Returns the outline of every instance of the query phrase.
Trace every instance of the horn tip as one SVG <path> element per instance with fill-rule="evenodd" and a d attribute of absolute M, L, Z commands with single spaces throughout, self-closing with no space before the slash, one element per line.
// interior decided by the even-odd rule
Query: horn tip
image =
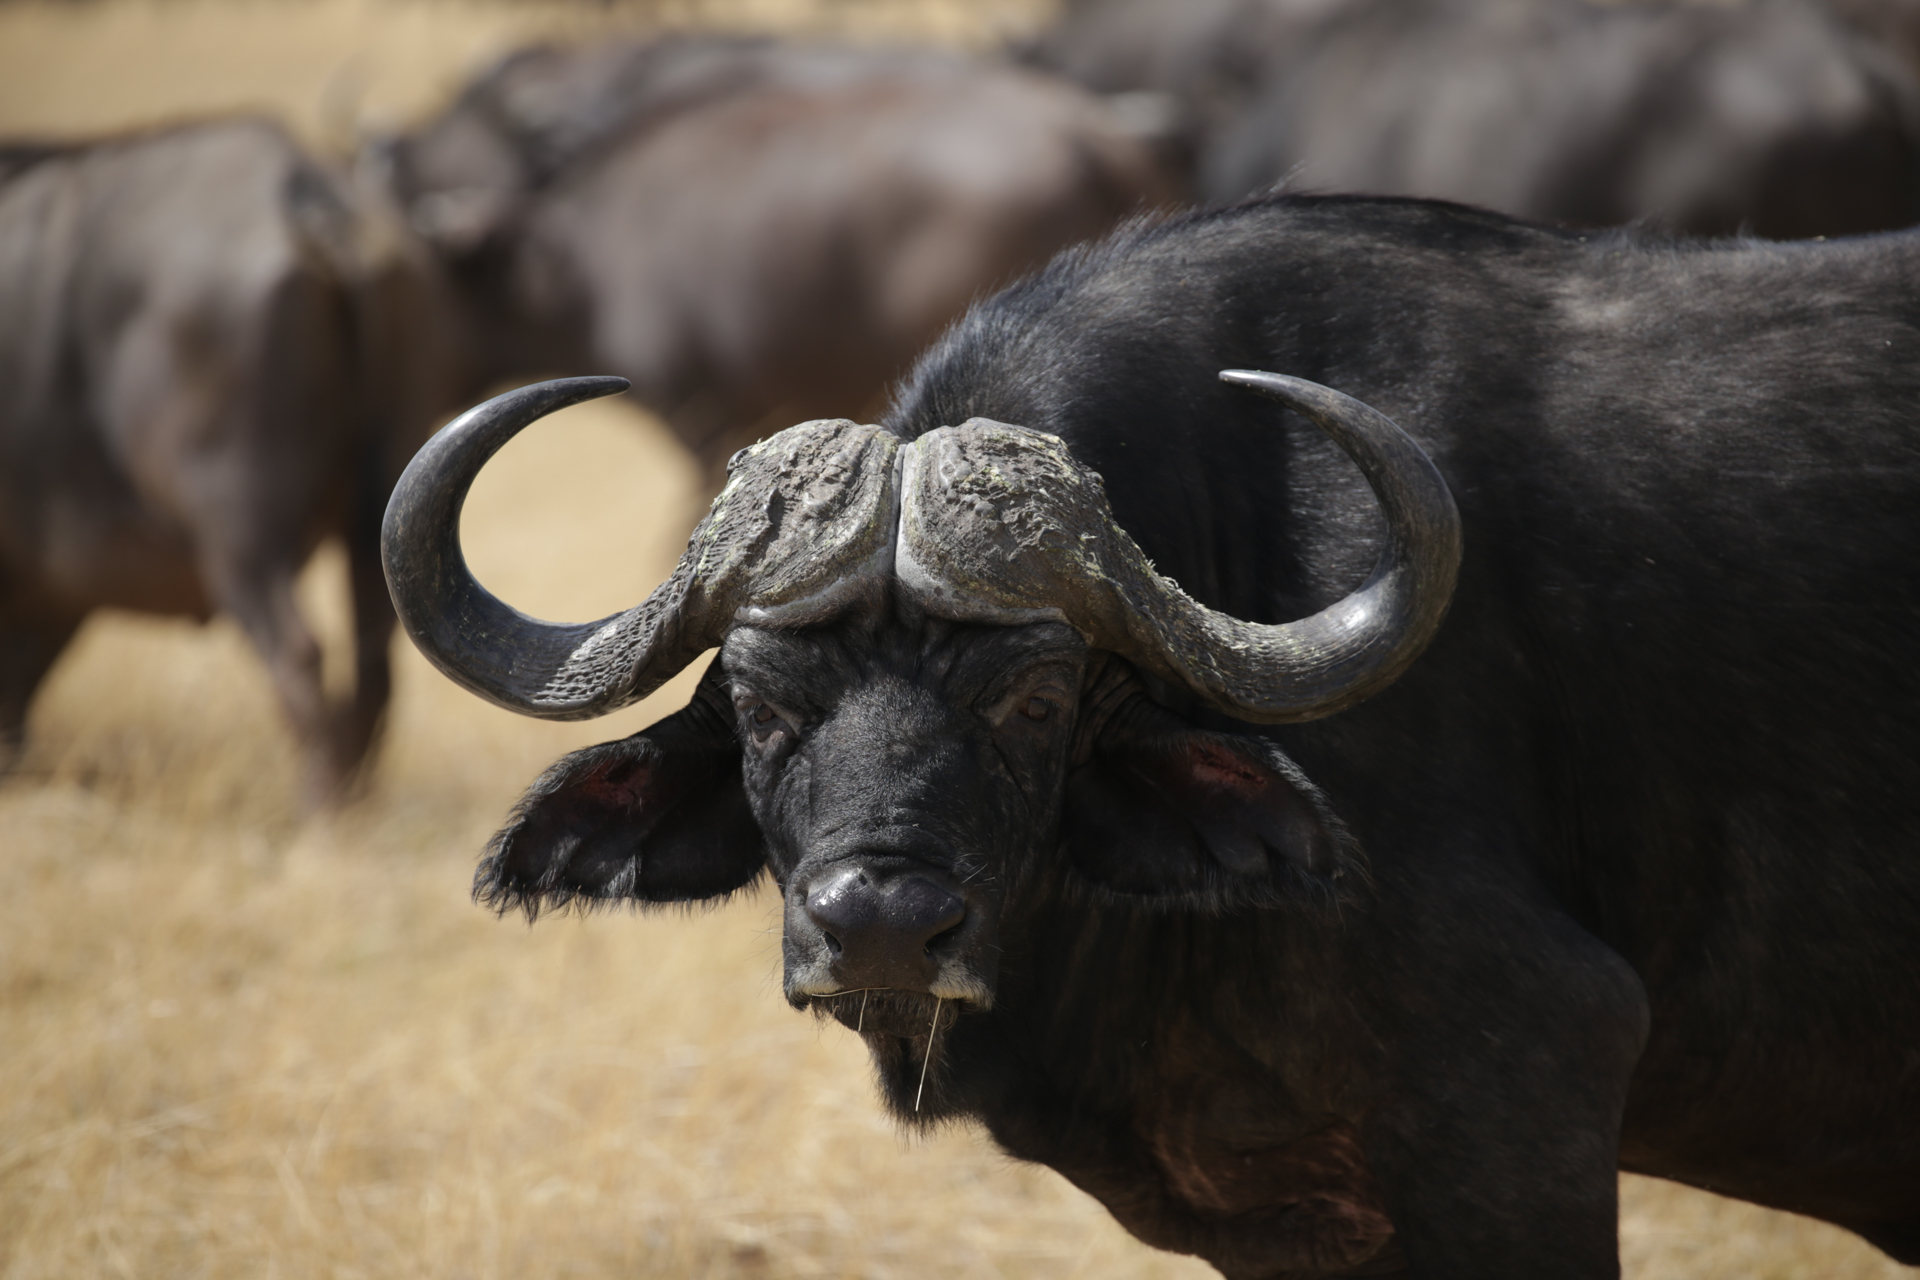
<path fill-rule="evenodd" d="M 1219 380 L 1230 384 L 1262 389 L 1277 387 L 1291 387 L 1302 384 L 1304 380 L 1287 375 L 1258 370 L 1244 369 L 1226 369 L 1218 372 Z"/>
<path fill-rule="evenodd" d="M 546 384 L 556 390 L 563 390 L 583 400 L 624 393 L 630 389 L 632 384 L 627 378 L 615 375 L 593 375 L 558 379 Z"/>
<path fill-rule="evenodd" d="M 1217 376 L 1221 381 L 1254 391 L 1295 410 L 1322 409 L 1344 403 L 1347 398 L 1330 388 L 1307 379 L 1267 371 L 1243 369 L 1221 370 Z"/>

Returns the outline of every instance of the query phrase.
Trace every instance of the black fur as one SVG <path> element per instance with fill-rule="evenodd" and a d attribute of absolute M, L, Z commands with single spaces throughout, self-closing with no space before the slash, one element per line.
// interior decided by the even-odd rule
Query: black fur
<path fill-rule="evenodd" d="M 1383 525 L 1358 470 L 1310 426 L 1215 378 L 1220 368 L 1263 368 L 1323 382 L 1385 411 L 1424 444 L 1452 486 L 1467 538 L 1457 597 L 1433 646 L 1396 685 L 1358 707 L 1315 723 L 1256 731 L 1209 714 L 1055 628 L 957 628 L 894 610 L 796 634 L 737 629 L 721 653 L 745 753 L 744 787 L 788 901 L 789 984 L 820 955 L 796 900 L 819 867 L 909 865 L 965 888 L 969 922 L 954 961 L 991 988 L 916 1042 L 927 995 L 884 1001 L 886 1029 L 866 1028 L 891 1107 L 917 1122 L 973 1115 L 1014 1155 L 1048 1164 L 1093 1194 L 1143 1241 L 1205 1257 L 1229 1275 L 1617 1276 L 1617 1168 L 1654 1173 L 1844 1224 L 1909 1262 L 1920 1233 L 1920 1095 L 1912 1087 L 1920 1007 L 1920 615 L 1920 232 L 1817 244 L 1675 245 L 1620 232 L 1583 238 L 1451 205 L 1405 200 L 1279 198 L 1137 228 L 981 305 L 926 357 L 886 420 L 903 437 L 979 415 L 1055 433 L 1102 475 L 1118 518 L 1162 570 L 1203 602 L 1256 622 L 1296 618 L 1348 592 L 1372 567 Z M 1051 711 L 1026 721 L 1003 710 L 1044 693 Z"/>
<path fill-rule="evenodd" d="M 1351 834 L 1305 775 L 1273 743 L 1255 736 L 1199 730 L 1147 697 L 1135 695 L 1105 716 L 1083 716 L 1080 744 L 1067 775 L 1059 846 L 1072 870 L 1105 894 L 1168 910 L 1196 910 L 1211 914 L 1345 899 L 1365 881 L 1365 858 Z M 1133 694 L 1141 685 L 1125 663 L 1112 659 L 1104 681 Z"/>
<path fill-rule="evenodd" d="M 589 909 L 608 902 L 681 903 L 722 898 L 752 883 L 765 867 L 764 847 L 741 788 L 739 751 L 721 693 L 710 676 L 687 708 L 634 736 L 572 753 L 547 770 L 515 808 L 506 826 L 493 838 L 474 878 L 474 898 L 501 913 L 520 908 L 531 923 L 543 909 Z"/>
<path fill-rule="evenodd" d="M 1310 429 L 1214 378 L 1218 368 L 1258 367 L 1318 380 L 1373 404 L 1420 438 L 1450 480 L 1466 526 L 1466 560 L 1450 617 L 1431 650 L 1397 686 L 1350 713 L 1270 733 L 1366 848 L 1375 888 L 1331 926 L 1245 914 L 1208 920 L 1046 906 L 1000 927 L 1007 949 L 991 1025 L 963 1019 L 950 1052 L 967 1101 L 1011 1151 L 1051 1163 L 1102 1197 L 1142 1238 L 1208 1255 L 1232 1274 L 1282 1267 L 1242 1219 L 1209 1222 L 1148 1136 L 1188 1070 L 1221 1099 L 1214 1161 L 1274 1155 L 1329 1114 L 1353 1122 L 1407 1262 L 1425 1275 L 1612 1275 L 1615 1163 L 1843 1222 L 1889 1248 L 1920 1222 L 1920 1109 L 1905 1086 L 1920 1007 L 1920 863 L 1906 855 L 1920 829 L 1920 681 L 1910 660 L 1920 627 L 1908 564 L 1920 533 L 1920 241 L 1911 233 L 1828 243 L 1679 245 L 1620 232 L 1579 237 L 1441 203 L 1282 197 L 1139 229 L 983 304 L 924 361 L 887 421 L 905 436 L 979 415 L 1057 433 L 1103 475 L 1120 522 L 1193 595 L 1245 618 L 1280 621 L 1322 606 L 1360 581 L 1378 550 L 1381 524 L 1356 470 Z"/>

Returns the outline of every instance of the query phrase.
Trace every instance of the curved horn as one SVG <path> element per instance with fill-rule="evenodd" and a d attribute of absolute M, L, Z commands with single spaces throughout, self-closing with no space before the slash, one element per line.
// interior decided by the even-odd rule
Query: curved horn
<path fill-rule="evenodd" d="M 382 532 L 383 563 L 399 620 L 425 657 L 457 683 L 506 709 L 553 720 L 600 716 L 642 698 L 715 645 L 736 620 L 793 624 L 831 615 L 864 595 L 882 594 L 891 564 L 895 504 L 892 479 L 898 440 L 878 428 L 835 419 L 800 424 L 743 451 L 729 465 L 729 482 L 698 527 L 672 576 L 634 609 L 587 624 L 555 624 L 528 617 L 497 599 L 473 578 L 460 549 L 458 527 L 463 501 L 482 466 L 521 429 L 559 408 L 627 389 L 624 378 L 566 378 L 507 392 L 471 410 L 434 435 L 407 467 L 388 505 Z"/>
<path fill-rule="evenodd" d="M 1450 602 L 1461 552 L 1460 520 L 1445 482 L 1426 454 L 1390 420 L 1357 400 L 1304 379 L 1237 369 L 1219 376 L 1279 400 L 1319 425 L 1359 464 L 1380 502 L 1388 523 L 1388 544 L 1362 587 L 1310 617 L 1278 625 L 1248 623 L 1208 609 L 1154 570 L 1135 542 L 1115 523 L 1099 477 L 1076 462 L 1058 437 L 979 419 L 918 438 L 905 466 L 896 571 L 906 588 L 942 616 L 1007 623 L 1052 618 L 1074 625 L 1097 647 L 1115 651 L 1239 719 L 1265 723 L 1298 722 L 1335 713 L 1383 689 L 1401 674 L 1432 638 Z"/>

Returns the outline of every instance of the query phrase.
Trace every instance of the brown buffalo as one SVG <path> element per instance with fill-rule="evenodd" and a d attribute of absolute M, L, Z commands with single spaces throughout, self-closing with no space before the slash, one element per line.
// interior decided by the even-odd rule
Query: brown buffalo
<path fill-rule="evenodd" d="M 444 388 L 435 385 L 432 265 L 394 219 L 381 219 L 353 189 L 307 157 L 278 126 L 239 118 L 72 146 L 13 146 L 0 157 L 0 768 L 18 756 L 30 696 L 83 618 L 99 606 L 237 620 L 262 657 L 305 755 L 310 798 L 332 795 L 369 748 L 388 695 L 391 610 L 376 557 L 379 520 L 391 482 L 428 428 Z M 293 601 L 294 579 L 317 542 L 342 534 L 351 564 L 357 685 L 348 705 L 331 706 L 322 688 L 319 647 Z"/>
<path fill-rule="evenodd" d="M 1681 233 L 1796 238 L 1898 228 L 1920 220 L 1920 86 L 1896 54 L 1849 29 L 1823 6 L 1791 0 L 1713 6 L 1674 0 L 1600 5 L 1586 0 L 1212 0 L 1197 6 L 1155 6 L 1145 0 L 1078 0 L 1032 56 L 1107 92 L 1158 89 L 1180 99 L 1195 132 L 1196 188 L 1206 199 L 1233 199 L 1285 182 L 1295 188 L 1442 197 L 1575 227 L 1647 221 Z M 1893 33 L 1910 6 L 1888 0 L 1832 0 L 1837 7 Z"/>
<path fill-rule="evenodd" d="M 1118 99 L 1152 98 L 1172 137 L 1180 171 L 1190 186 L 1212 140 L 1241 118 L 1259 87 L 1268 63 L 1302 45 L 1349 0 L 1066 0 L 1055 23 L 1035 37 L 1021 42 L 1013 52 L 1020 62 L 1062 75 L 1101 94 Z"/>
<path fill-rule="evenodd" d="M 1169 194 L 1149 143 L 1097 98 L 1050 78 L 933 53 L 788 45 L 762 40 L 683 36 L 646 44 L 521 51 L 475 82 L 443 116 L 386 149 L 391 183 L 414 225 L 441 251 L 459 290 L 484 383 L 541 373 L 619 373 L 712 469 L 768 422 L 843 413 L 870 402 L 969 301 Z"/>
<path fill-rule="evenodd" d="M 1913 68 L 1920 69 L 1920 0 L 1824 0 L 1825 6 L 1849 26 L 1891 50 Z"/>

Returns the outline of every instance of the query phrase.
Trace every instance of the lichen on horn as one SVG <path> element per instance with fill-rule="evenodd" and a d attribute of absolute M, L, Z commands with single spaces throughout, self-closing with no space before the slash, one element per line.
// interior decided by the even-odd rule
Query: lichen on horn
<path fill-rule="evenodd" d="M 623 378 L 576 378 L 536 384 L 491 399 L 448 425 L 415 456 L 395 489 L 384 520 L 382 549 L 390 591 L 401 623 L 425 656 L 457 683 L 504 708 L 546 719 L 581 719 L 602 715 L 643 697 L 718 643 L 737 620 L 793 626 L 826 618 L 864 595 L 881 596 L 889 579 L 896 517 L 893 476 L 898 440 L 880 429 L 839 419 L 800 423 L 736 455 L 726 486 L 694 533 L 673 575 L 637 607 L 590 624 L 556 624 L 533 619 L 498 600 L 474 579 L 459 548 L 460 506 L 483 464 L 520 430 L 561 407 L 626 389 Z"/>
<path fill-rule="evenodd" d="M 1362 467 L 1388 518 L 1388 545 L 1362 587 L 1310 617 L 1278 625 L 1248 623 L 1204 607 L 1158 573 L 1113 517 L 1101 481 L 1054 436 L 984 419 L 936 429 L 907 446 L 881 428 L 836 419 L 802 423 L 742 452 L 671 577 L 636 608 L 589 624 L 554 624 L 530 618 L 495 598 L 472 577 L 459 548 L 458 519 L 465 496 L 483 464 L 522 428 L 561 407 L 626 389 L 621 378 L 578 378 L 538 384 L 496 397 L 451 423 L 418 453 L 395 489 L 383 528 L 383 556 L 398 618 L 425 655 L 455 681 L 500 706 L 547 719 L 599 716 L 643 697 L 719 642 L 735 623 L 792 627 L 822 622 L 896 587 L 937 617 L 1004 624 L 1057 620 L 1238 718 L 1273 724 L 1335 713 L 1392 683 L 1433 637 L 1450 599 L 1462 548 L 1458 516 L 1445 483 L 1423 451 L 1388 419 L 1356 400 L 1302 379 L 1230 370 L 1221 377 L 1275 398 L 1320 425 Z"/>
<path fill-rule="evenodd" d="M 1362 587 L 1310 617 L 1278 625 L 1250 624 L 1205 607 L 1157 572 L 1112 515 L 1100 477 L 1077 462 L 1055 436 L 984 419 L 932 431 L 916 440 L 903 468 L 900 522 L 894 568 L 902 586 L 934 614 L 960 620 L 1005 623 L 1053 618 L 1075 625 L 1093 646 L 1119 653 L 1237 718 L 1264 723 L 1297 722 L 1334 713 L 1384 688 L 1398 677 L 1433 637 L 1451 597 L 1461 551 L 1459 519 L 1446 484 L 1423 451 L 1390 420 L 1356 400 L 1305 380 L 1251 371 L 1227 371 L 1221 378 L 1270 395 L 1318 424 L 1359 463 L 1388 517 L 1389 543 Z"/>

